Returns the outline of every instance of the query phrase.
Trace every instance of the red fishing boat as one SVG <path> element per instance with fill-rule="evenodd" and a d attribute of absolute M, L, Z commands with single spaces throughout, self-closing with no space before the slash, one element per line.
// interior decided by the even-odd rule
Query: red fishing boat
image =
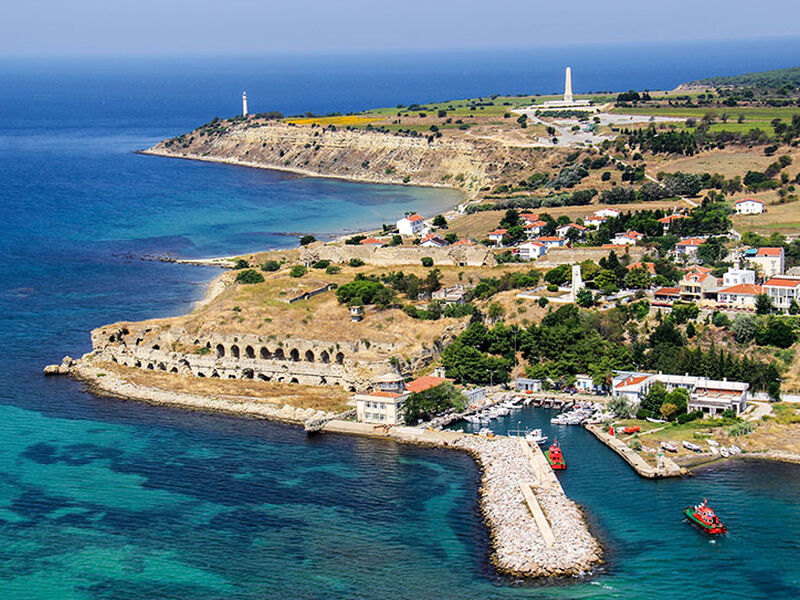
<path fill-rule="evenodd" d="M 704 498 L 702 504 L 692 507 L 688 507 L 684 510 L 684 514 L 690 522 L 698 527 L 707 533 L 712 535 L 723 534 L 727 533 L 727 528 L 719 519 L 712 508 L 708 507 L 706 499 Z"/>
<path fill-rule="evenodd" d="M 560 448 L 556 439 L 554 442 L 548 449 L 545 454 L 549 463 L 554 470 L 561 469 L 566 469 L 566 463 L 564 459 Z"/>

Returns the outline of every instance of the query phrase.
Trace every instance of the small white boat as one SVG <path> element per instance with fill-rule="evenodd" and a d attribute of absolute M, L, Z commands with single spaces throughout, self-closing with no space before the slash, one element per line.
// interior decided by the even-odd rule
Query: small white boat
<path fill-rule="evenodd" d="M 715 440 L 707 440 L 707 442 L 710 446 L 714 447 L 718 447 L 720 443 Z"/>
<path fill-rule="evenodd" d="M 741 448 L 736 445 L 733 445 L 728 448 L 731 455 L 734 455 L 739 454 L 742 452 Z"/>
<path fill-rule="evenodd" d="M 661 442 L 660 446 L 662 449 L 673 453 L 678 451 L 678 447 L 673 443 L 669 442 Z"/>
<path fill-rule="evenodd" d="M 484 427 L 479 430 L 478 434 L 481 435 L 487 436 L 488 435 L 493 435 L 493 433 L 491 429 Z"/>
<path fill-rule="evenodd" d="M 661 424 L 666 423 L 666 421 L 661 419 L 657 419 L 648 417 L 645 419 L 649 422 L 653 423 L 657 423 Z"/>
<path fill-rule="evenodd" d="M 711 454 L 717 456 L 715 455 L 719 455 L 720 451 L 718 447 L 719 446 L 711 446 L 710 449 Z"/>
<path fill-rule="evenodd" d="M 699 452 L 703 449 L 699 445 L 686 441 L 682 441 L 682 445 L 687 449 L 695 452 Z"/>
<path fill-rule="evenodd" d="M 721 447 L 719 451 L 721 456 L 724 458 L 728 458 L 730 455 L 729 449 L 725 447 Z"/>
<path fill-rule="evenodd" d="M 527 441 L 531 443 L 535 443 L 540 445 L 545 443 L 549 437 L 542 433 L 541 429 L 535 429 L 527 433 L 525 437 Z"/>

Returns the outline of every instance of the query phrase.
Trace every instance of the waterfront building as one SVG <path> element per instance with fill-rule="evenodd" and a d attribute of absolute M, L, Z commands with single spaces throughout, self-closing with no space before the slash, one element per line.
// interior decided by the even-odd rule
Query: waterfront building
<path fill-rule="evenodd" d="M 711 417 L 725 410 L 733 410 L 737 415 L 745 410 L 749 393 L 749 384 L 745 382 L 728 381 L 727 379 L 717 380 L 697 376 L 636 372 L 620 372 L 612 381 L 613 396 L 624 398 L 637 407 L 655 383 L 662 383 L 669 392 L 677 388 L 686 389 L 689 394 L 688 411 L 699 410 Z"/>
<path fill-rule="evenodd" d="M 594 393 L 598 390 L 598 386 L 595 385 L 593 379 L 590 375 L 582 374 L 577 374 L 575 382 L 575 388 L 580 392 L 589 394 Z"/>
<path fill-rule="evenodd" d="M 400 235 L 409 236 L 415 236 L 424 232 L 425 226 L 423 218 L 415 212 L 414 214 L 408 215 L 398 220 L 396 223 L 397 228 Z"/>
<path fill-rule="evenodd" d="M 764 247 L 762 248 L 750 248 L 746 250 L 743 255 L 745 261 L 758 270 L 761 275 L 766 278 L 773 277 L 784 273 L 785 265 L 785 253 L 783 247 Z"/>
<path fill-rule="evenodd" d="M 482 387 L 471 388 L 462 390 L 467 399 L 467 406 L 472 406 L 477 404 L 481 402 L 486 399 L 487 392 L 486 388 Z"/>
<path fill-rule="evenodd" d="M 782 311 L 788 311 L 793 301 L 800 303 L 800 277 L 781 276 L 777 277 L 773 277 L 766 281 L 763 286 L 764 293 L 770 297 L 775 308 Z"/>
<path fill-rule="evenodd" d="M 514 382 L 514 386 L 516 390 L 520 391 L 529 392 L 537 392 L 542 390 L 543 388 L 542 380 L 538 379 L 520 378 L 516 378 Z"/>
<path fill-rule="evenodd" d="M 737 214 L 749 215 L 756 214 L 760 214 L 764 212 L 763 202 L 753 198 L 746 198 L 738 200 L 734 204 L 734 209 Z"/>
<path fill-rule="evenodd" d="M 409 394 L 390 391 L 379 391 L 370 392 L 354 396 L 358 421 L 370 424 L 395 425 L 403 423 L 402 407 Z"/>

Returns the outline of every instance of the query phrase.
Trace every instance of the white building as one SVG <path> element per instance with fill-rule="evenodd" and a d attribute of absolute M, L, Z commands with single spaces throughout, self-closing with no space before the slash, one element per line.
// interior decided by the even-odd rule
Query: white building
<path fill-rule="evenodd" d="M 575 223 L 569 223 L 556 228 L 556 234 L 561 237 L 566 237 L 571 230 L 576 230 L 580 234 L 578 235 L 582 237 L 586 227 Z"/>
<path fill-rule="evenodd" d="M 644 237 L 644 235 L 638 232 L 634 231 L 627 231 L 625 232 L 616 234 L 614 238 L 612 238 L 611 243 L 615 245 L 634 245 Z"/>
<path fill-rule="evenodd" d="M 739 200 L 734 203 L 734 209 L 737 214 L 749 215 L 752 214 L 760 214 L 764 212 L 763 202 L 752 198 L 745 198 Z"/>
<path fill-rule="evenodd" d="M 547 222 L 540 220 L 535 220 L 530 222 L 526 222 L 523 226 L 523 229 L 529 239 L 539 236 L 544 228 L 547 226 Z"/>
<path fill-rule="evenodd" d="M 514 383 L 515 389 L 519 391 L 530 392 L 537 392 L 542 390 L 543 388 L 542 380 L 538 379 L 521 378 L 517 378 Z"/>
<path fill-rule="evenodd" d="M 507 229 L 503 228 L 499 228 L 492 231 L 487 234 L 488 239 L 496 243 L 499 247 L 502 243 L 503 238 L 507 232 Z"/>
<path fill-rule="evenodd" d="M 784 273 L 785 265 L 785 253 L 782 247 L 765 247 L 761 248 L 751 248 L 744 251 L 744 259 L 752 266 L 757 268 L 764 277 L 773 277 Z"/>
<path fill-rule="evenodd" d="M 697 257 L 697 253 L 700 246 L 705 243 L 705 239 L 693 237 L 682 240 L 675 245 L 675 252 L 677 256 L 689 258 L 693 259 Z"/>
<path fill-rule="evenodd" d="M 775 308 L 784 311 L 788 310 L 794 300 L 800 304 L 800 277 L 779 276 L 781 277 L 772 277 L 763 284 L 764 293 L 770 297 Z"/>
<path fill-rule="evenodd" d="M 528 241 L 517 246 L 516 253 L 521 260 L 528 261 L 535 260 L 544 255 L 547 251 L 547 247 L 542 243 L 535 241 Z"/>
<path fill-rule="evenodd" d="M 403 422 L 402 407 L 409 394 L 390 391 L 376 391 L 370 393 L 358 394 L 354 397 L 357 409 L 357 417 L 360 422 L 371 424 L 390 425 L 395 425 Z"/>
<path fill-rule="evenodd" d="M 742 284 L 755 284 L 755 271 L 746 269 L 742 269 L 730 267 L 727 272 L 723 274 L 723 287 L 730 287 Z"/>
<path fill-rule="evenodd" d="M 575 388 L 580 392 L 589 394 L 597 392 L 599 387 L 594 384 L 593 379 L 590 375 L 582 374 L 577 374 L 575 382 Z"/>
<path fill-rule="evenodd" d="M 415 213 L 399 219 L 396 223 L 399 234 L 406 236 L 415 236 L 421 234 L 425 228 L 424 219 L 419 215 Z"/>
<path fill-rule="evenodd" d="M 748 310 L 755 310 L 756 301 L 757 297 L 764 292 L 762 286 L 749 283 L 743 283 L 718 290 L 717 295 L 717 301 L 719 305 L 728 308 L 736 308 Z"/>
<path fill-rule="evenodd" d="M 737 415 L 745 410 L 749 393 L 749 383 L 724 380 L 714 380 L 704 377 L 681 375 L 624 372 L 613 378 L 613 395 L 624 398 L 634 405 L 639 405 L 642 399 L 649 391 L 653 384 L 661 382 L 669 392 L 679 387 L 689 391 L 688 411 L 700 410 L 706 414 L 714 415 L 725 410 L 733 410 Z"/>
<path fill-rule="evenodd" d="M 605 219 L 610 218 L 614 218 L 618 217 L 622 213 L 618 210 L 614 209 L 601 209 L 594 212 L 594 216 L 603 218 Z"/>
<path fill-rule="evenodd" d="M 419 245 L 422 247 L 429 247 L 436 248 L 448 246 L 448 243 L 434 234 L 430 233 L 431 234 L 426 234 L 422 237 Z"/>
<path fill-rule="evenodd" d="M 540 243 L 544 245 L 547 250 L 554 247 L 561 247 L 566 245 L 566 240 L 562 238 L 555 236 L 546 236 L 542 237 L 538 237 L 535 241 Z"/>

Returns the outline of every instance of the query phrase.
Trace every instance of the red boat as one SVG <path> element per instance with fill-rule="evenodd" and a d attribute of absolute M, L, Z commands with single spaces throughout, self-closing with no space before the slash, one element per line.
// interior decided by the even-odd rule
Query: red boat
<path fill-rule="evenodd" d="M 707 501 L 704 497 L 702 504 L 692 507 L 688 507 L 684 510 L 684 514 L 690 522 L 698 527 L 707 533 L 712 535 L 723 534 L 727 533 L 727 528 L 719 519 L 716 515 L 713 509 L 707 506 Z"/>
<path fill-rule="evenodd" d="M 549 463 L 554 470 L 566 469 L 566 463 L 564 459 L 560 448 L 556 439 L 554 442 L 548 449 L 545 454 Z"/>

